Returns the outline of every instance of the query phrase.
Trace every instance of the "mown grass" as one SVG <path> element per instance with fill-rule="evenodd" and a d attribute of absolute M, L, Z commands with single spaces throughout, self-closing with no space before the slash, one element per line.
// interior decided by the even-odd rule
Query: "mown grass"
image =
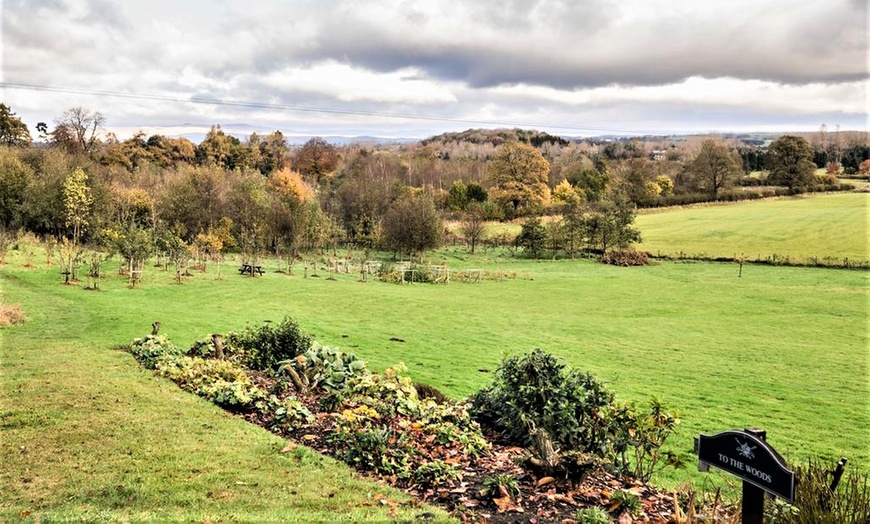
<path fill-rule="evenodd" d="M 861 260 L 870 259 L 868 248 L 868 218 L 870 214 L 870 193 L 842 193 L 838 194 L 813 194 L 797 197 L 716 205 L 693 206 L 681 209 L 652 210 L 642 212 L 635 221 L 643 236 L 643 242 L 639 247 L 654 254 L 720 257 L 746 256 L 751 259 L 763 259 L 774 256 L 806 260 L 810 257 Z"/>
<path fill-rule="evenodd" d="M 140 289 L 127 289 L 119 276 L 108 280 L 103 291 L 96 292 L 58 284 L 56 268 L 25 269 L 11 265 L 0 268 L 1 302 L 21 304 L 30 322 L 0 331 L 0 450 L 3 463 L 0 474 L 0 522 L 85 520 L 94 522 L 183 521 L 309 522 L 411 520 L 426 512 L 447 519 L 442 511 L 410 505 L 408 497 L 385 486 L 359 479 L 345 466 L 304 447 L 284 453 L 279 452 L 288 442 L 233 416 L 139 367 L 129 354 L 112 347 L 148 332 L 149 319 L 162 319 L 171 326 L 221 327 L 219 310 L 233 299 L 229 294 L 213 305 L 199 304 L 192 308 L 189 300 L 200 291 L 197 284 L 178 287 L 155 283 Z M 177 307 L 174 301 L 187 295 Z"/>
<path fill-rule="evenodd" d="M 691 463 L 688 470 L 658 478 L 669 486 L 692 475 L 692 439 L 697 433 L 752 426 L 765 428 L 773 445 L 791 459 L 850 457 L 850 467 L 870 469 L 870 424 L 867 335 L 867 272 L 844 270 L 749 266 L 739 279 L 736 264 L 666 263 L 640 268 L 617 268 L 588 261 L 534 261 L 466 254 L 461 247 L 433 254 L 430 260 L 454 267 L 500 268 L 517 275 L 502 282 L 397 285 L 378 282 L 359 283 L 355 274 L 303 279 L 300 267 L 292 277 L 272 271 L 257 279 L 238 276 L 228 262 L 222 282 L 203 272 L 179 286 L 170 274 L 149 268 L 142 286 L 131 290 L 117 274 L 106 279 L 98 293 L 58 284 L 56 268 L 25 269 L 12 266 L 3 268 L 4 300 L 21 303 L 31 323 L 5 331 L 3 381 L 13 422 L 31 411 L 47 424 L 4 429 L 4 452 L 15 454 L 19 445 L 35 448 L 55 487 L 38 491 L 36 480 L 24 484 L 29 454 L 16 455 L 5 481 L 15 486 L 13 509 L 33 506 L 58 513 L 95 514 L 80 501 L 96 496 L 103 508 L 117 498 L 112 486 L 129 486 L 128 477 L 146 479 L 141 502 L 132 504 L 143 512 L 190 471 L 207 471 L 221 482 L 198 481 L 165 500 L 166 516 L 221 515 L 219 507 L 231 507 L 239 516 L 273 515 L 246 485 L 235 485 L 234 475 L 278 493 L 286 478 L 307 487 L 310 470 L 294 468 L 275 452 L 281 442 L 188 396 L 139 369 L 128 355 L 108 348 L 149 332 L 151 321 L 161 320 L 164 332 L 182 347 L 210 333 L 240 329 L 246 324 L 292 316 L 321 342 L 354 352 L 380 369 L 403 361 L 413 377 L 461 398 L 488 383 L 502 356 L 539 347 L 565 358 L 571 365 L 604 378 L 622 399 L 641 402 L 655 395 L 681 412 L 682 428 L 671 445 Z M 309 495 L 318 511 L 348 512 L 368 499 L 348 495 L 337 504 L 318 487 Z M 74 443 L 75 459 L 103 472 L 96 475 L 51 462 L 66 440 Z M 137 459 L 139 448 L 157 450 L 159 467 Z M 233 493 L 232 503 L 207 497 L 217 489 Z M 186 507 L 191 499 L 200 504 L 193 514 Z M 214 451 L 222 459 L 208 469 Z M 372 488 L 360 484 L 353 488 L 363 494 Z M 102 455 L 114 457 L 115 463 L 103 464 Z"/>

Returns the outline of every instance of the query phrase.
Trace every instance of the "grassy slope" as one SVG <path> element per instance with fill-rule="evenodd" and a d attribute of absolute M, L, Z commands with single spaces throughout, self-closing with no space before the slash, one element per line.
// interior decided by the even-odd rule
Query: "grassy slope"
<path fill-rule="evenodd" d="M 813 194 L 797 198 L 743 202 L 724 205 L 714 205 L 643 212 L 638 216 L 637 224 L 643 235 L 642 249 L 655 253 L 668 254 L 683 252 L 689 255 L 699 254 L 730 257 L 743 254 L 750 258 L 764 258 L 772 255 L 798 257 L 868 258 L 868 218 L 870 211 L 870 193 L 846 193 L 842 194 Z"/>
<path fill-rule="evenodd" d="M 378 492 L 398 502 L 408 498 L 381 485 L 355 479 L 347 467 L 302 447 L 283 455 L 279 451 L 287 442 L 232 416 L 140 368 L 127 353 L 109 348 L 147 331 L 148 319 L 194 318 L 197 308 L 174 308 L 174 296 L 198 293 L 194 286 L 128 290 L 119 281 L 107 283 L 105 292 L 89 292 L 56 284 L 56 269 L 29 270 L 8 266 L 2 269 L 2 301 L 22 304 L 31 322 L 21 327 L 0 330 L 0 444 L 3 466 L 0 470 L 0 521 L 16 521 L 24 515 L 45 522 L 58 520 L 125 521 L 332 521 L 387 520 L 390 508 L 371 498 Z M 400 506 L 397 517 L 412 518 L 428 509 Z M 213 317 L 203 323 L 223 324 Z"/>

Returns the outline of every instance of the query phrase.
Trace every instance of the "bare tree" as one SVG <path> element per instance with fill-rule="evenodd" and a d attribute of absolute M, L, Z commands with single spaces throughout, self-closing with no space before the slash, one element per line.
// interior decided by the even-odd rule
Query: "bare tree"
<path fill-rule="evenodd" d="M 471 254 L 475 254 L 475 249 L 477 244 L 484 239 L 486 232 L 485 213 L 480 203 L 474 202 L 468 206 L 468 211 L 463 217 L 460 224 L 460 232 L 468 243 L 470 247 Z"/>
<path fill-rule="evenodd" d="M 105 118 L 101 113 L 78 106 L 66 111 L 56 122 L 56 127 L 52 134 L 55 142 L 68 148 L 91 154 L 99 141 L 99 133 L 105 123 Z"/>

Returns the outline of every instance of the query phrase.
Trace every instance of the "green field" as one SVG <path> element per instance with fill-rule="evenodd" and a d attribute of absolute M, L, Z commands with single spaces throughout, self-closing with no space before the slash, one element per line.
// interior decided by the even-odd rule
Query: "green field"
<path fill-rule="evenodd" d="M 537 261 L 468 254 L 460 247 L 433 253 L 428 259 L 455 268 L 503 269 L 516 279 L 443 285 L 359 283 L 356 274 L 302 278 L 301 266 L 292 277 L 274 272 L 268 260 L 263 278 L 239 277 L 231 260 L 217 281 L 213 267 L 178 286 L 172 274 L 148 267 L 141 286 L 131 290 L 123 277 L 108 271 L 100 292 L 59 284 L 58 267 L 39 264 L 39 258 L 14 251 L 0 271 L 0 302 L 21 304 L 30 322 L 0 331 L 0 448 L 5 462 L 0 472 L 0 522 L 22 518 L 111 520 L 384 520 L 390 508 L 373 499 L 377 492 L 397 501 L 408 500 L 382 486 L 354 480 L 348 469 L 304 449 L 281 455 L 285 442 L 155 378 L 116 347 L 148 332 L 156 319 L 177 345 L 184 346 L 206 335 L 292 315 L 321 342 L 357 353 L 377 369 L 404 362 L 412 376 L 460 399 L 488 383 L 502 356 L 540 347 L 605 380 L 621 399 L 642 402 L 655 395 L 680 412 L 682 425 L 670 445 L 689 461 L 688 469 L 658 478 L 669 487 L 686 478 L 700 478 L 692 463 L 692 438 L 699 433 L 751 426 L 766 428 L 769 441 L 790 460 L 849 457 L 849 467 L 870 470 L 870 356 L 868 349 L 868 271 L 748 265 L 739 279 L 736 263 L 667 262 L 640 268 L 617 268 L 586 260 Z M 836 195 L 672 211 L 674 215 L 714 213 L 721 218 L 754 213 L 758 222 L 766 215 L 755 205 L 789 209 L 796 218 L 814 209 L 866 218 L 866 195 Z M 840 230 L 867 232 L 842 218 L 828 224 L 837 252 L 852 257 L 854 235 L 841 236 Z M 800 241 L 785 233 L 769 241 L 776 253 L 823 241 L 816 233 Z M 431 509 L 399 505 L 398 517 L 411 518 Z M 777 215 L 779 227 L 800 222 Z M 665 223 L 666 213 L 642 216 Z M 36 260 L 37 268 L 23 268 L 24 260 Z M 817 249 L 793 252 L 814 256 Z"/>
<path fill-rule="evenodd" d="M 639 247 L 654 254 L 677 255 L 681 252 L 688 256 L 701 255 L 709 257 L 734 257 L 743 255 L 750 259 L 763 259 L 773 256 L 805 260 L 809 257 L 870 260 L 868 245 L 868 219 L 870 215 L 870 193 L 844 193 L 840 194 L 811 194 L 802 197 L 715 205 L 694 206 L 681 209 L 650 210 L 642 212 L 635 221 L 643 236 L 643 242 Z"/>

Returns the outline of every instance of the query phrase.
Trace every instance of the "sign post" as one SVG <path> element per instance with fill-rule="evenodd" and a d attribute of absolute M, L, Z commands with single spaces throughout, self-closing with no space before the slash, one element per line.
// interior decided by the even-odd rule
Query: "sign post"
<path fill-rule="evenodd" d="M 785 461 L 766 441 L 766 431 L 754 428 L 748 428 L 743 431 L 731 430 L 718 433 L 714 435 L 699 435 L 695 442 L 695 449 L 699 459 L 699 471 L 708 471 L 710 466 L 721 469 L 743 480 L 742 495 L 742 523 L 747 524 L 762 524 L 764 495 L 765 492 L 784 499 L 789 502 L 793 502 L 795 485 L 794 474 L 788 467 Z"/>

